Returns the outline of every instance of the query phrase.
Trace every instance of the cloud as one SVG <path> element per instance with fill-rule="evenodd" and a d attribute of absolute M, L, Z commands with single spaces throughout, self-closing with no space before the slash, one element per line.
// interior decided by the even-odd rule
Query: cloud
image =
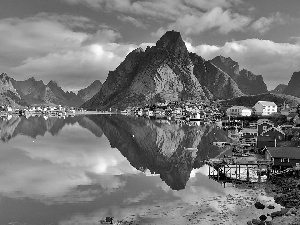
<path fill-rule="evenodd" d="M 87 86 L 94 80 L 99 79 L 104 82 L 109 71 L 115 69 L 124 59 L 127 54 L 138 46 L 135 45 L 114 43 L 122 37 L 118 32 L 112 30 L 105 26 L 99 26 L 89 19 L 84 17 L 78 17 L 63 15 L 40 13 L 35 16 L 21 19 L 17 18 L 0 19 L 0 46 L 1 58 L 0 65 L 2 72 L 6 72 L 11 76 L 17 80 L 23 80 L 33 76 L 47 83 L 52 79 L 57 81 L 64 89 L 73 90 L 79 89 Z M 86 27 L 99 30 L 93 33 L 89 33 L 75 30 Z"/>
<path fill-rule="evenodd" d="M 178 18 L 175 22 L 168 25 L 168 29 L 174 29 L 182 32 L 186 35 L 195 34 L 199 34 L 206 30 L 215 28 L 218 29 L 220 33 L 226 34 L 232 31 L 242 30 L 250 23 L 251 19 L 248 17 L 235 13 L 233 13 L 229 10 L 224 10 L 220 7 L 216 7 L 211 10 L 205 13 L 201 14 L 188 14 Z"/>
<path fill-rule="evenodd" d="M 147 27 L 147 25 L 140 21 L 134 18 L 129 16 L 126 16 L 122 15 L 124 16 L 119 16 L 117 17 L 120 21 L 125 22 L 131 23 L 133 25 L 138 28 L 146 29 Z"/>
<path fill-rule="evenodd" d="M 197 8 L 205 10 L 209 10 L 214 8 L 216 7 L 229 8 L 233 6 L 241 3 L 241 1 L 239 0 L 184 0 L 185 3 L 193 7 L 197 7 Z"/>
<path fill-rule="evenodd" d="M 189 43 L 187 43 L 188 50 L 196 53 L 207 59 L 211 59 L 216 56 L 221 55 L 231 58 L 239 63 L 241 69 L 244 68 L 251 71 L 255 74 L 263 75 L 265 83 L 267 84 L 269 90 L 274 89 L 279 83 L 287 84 L 290 79 L 293 72 L 295 71 L 299 71 L 300 67 L 300 44 L 281 43 L 277 43 L 270 40 L 250 39 L 246 39 L 246 40 L 227 42 L 222 46 L 208 45 L 203 45 L 193 46 Z"/>
<path fill-rule="evenodd" d="M 263 17 L 260 18 L 251 24 L 251 28 L 256 31 L 262 34 L 269 30 L 270 29 L 272 25 L 277 24 L 282 24 L 286 22 L 281 14 L 281 13 L 278 12 L 276 13 L 270 17 L 269 18 Z"/>
<path fill-rule="evenodd" d="M 40 200 L 48 204 L 60 202 L 77 202 L 91 196 L 81 195 L 80 190 L 76 190 L 78 185 L 86 185 L 97 184 L 101 188 L 94 197 L 98 197 L 100 193 L 112 193 L 127 183 L 118 177 L 124 174 L 136 174 L 140 172 L 133 168 L 123 155 L 116 149 L 111 149 L 109 142 L 106 138 L 96 139 L 92 133 L 81 127 L 77 124 L 70 126 L 65 126 L 60 132 L 60 136 L 53 136 L 47 132 L 44 137 L 37 137 L 33 143 L 30 138 L 23 136 L 15 137 L 12 146 L 9 143 L 4 150 L 0 152 L 0 168 L 2 172 L 0 175 L 0 188 L 2 195 L 10 197 L 27 197 Z"/>

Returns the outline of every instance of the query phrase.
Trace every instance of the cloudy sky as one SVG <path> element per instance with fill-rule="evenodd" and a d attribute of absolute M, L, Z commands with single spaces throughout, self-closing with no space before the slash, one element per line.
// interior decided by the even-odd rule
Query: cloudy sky
<path fill-rule="evenodd" d="M 195 52 L 208 60 L 218 55 L 229 57 L 240 63 L 240 67 L 262 75 L 269 90 L 274 88 L 280 83 L 287 84 L 293 72 L 300 70 L 300 0 L 147 0 L 1 0 L 0 15 L 0 72 L 5 72 L 16 80 L 23 80 L 33 76 L 38 80 L 43 80 L 46 84 L 51 80 L 55 80 L 66 90 L 77 90 L 88 85 L 96 79 L 105 82 L 109 70 L 115 69 L 130 51 L 140 46 L 144 47 L 154 43 L 168 30 L 173 29 L 181 32 L 189 51 Z"/>

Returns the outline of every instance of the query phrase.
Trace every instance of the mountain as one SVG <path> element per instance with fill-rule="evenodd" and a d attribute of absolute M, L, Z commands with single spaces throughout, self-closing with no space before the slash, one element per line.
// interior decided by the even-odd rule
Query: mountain
<path fill-rule="evenodd" d="M 107 78 L 99 92 L 92 98 L 81 106 L 87 108 L 124 108 L 128 106 L 151 104 L 155 102 L 195 100 L 203 100 L 219 98 L 229 98 L 241 96 L 243 94 L 234 80 L 226 73 L 209 62 L 194 54 L 189 53 L 179 32 L 173 31 L 168 31 L 157 41 L 155 46 L 147 47 L 145 51 L 140 48 L 136 49 L 127 55 L 125 59 L 114 71 L 110 71 Z"/>
<path fill-rule="evenodd" d="M 14 82 L 15 81 L 6 74 L 7 73 L 2 73 L 0 76 L 0 105 L 8 105 L 21 106 L 25 106 L 29 104 L 23 99 L 22 99 L 18 92 L 15 88 L 13 84 Z"/>
<path fill-rule="evenodd" d="M 238 63 L 234 61 L 229 57 L 218 56 L 213 59 L 209 61 L 219 68 L 230 76 L 237 84 L 240 90 L 246 95 L 253 95 L 265 93 L 268 93 L 267 87 L 263 80 L 263 77 L 260 75 L 256 75 L 251 72 L 244 69 L 240 71 Z"/>
<path fill-rule="evenodd" d="M 283 94 L 290 95 L 297 97 L 300 97 L 300 90 L 299 86 L 300 82 L 300 71 L 298 72 L 294 72 L 286 88 L 283 92 Z"/>
<path fill-rule="evenodd" d="M 27 105 L 39 104 L 46 105 L 58 105 L 78 107 L 91 98 L 94 94 L 100 90 L 102 85 L 99 80 L 94 81 L 91 85 L 83 89 L 79 90 L 78 95 L 71 91 L 64 91 L 56 82 L 51 80 L 46 86 L 42 80 L 38 81 L 33 77 L 28 79 L 24 81 L 17 81 L 10 77 L 4 73 L 0 75 L 0 105 L 13 105 L 13 104 L 26 106 Z"/>
<path fill-rule="evenodd" d="M 283 84 L 279 84 L 275 89 L 270 91 L 270 93 L 273 93 L 282 94 L 285 89 L 286 89 L 288 85 Z"/>
<path fill-rule="evenodd" d="M 84 102 L 88 101 L 90 99 L 98 92 L 99 92 L 102 86 L 102 82 L 101 84 L 100 80 L 96 80 L 86 88 L 79 90 L 77 96 L 84 100 Z"/>

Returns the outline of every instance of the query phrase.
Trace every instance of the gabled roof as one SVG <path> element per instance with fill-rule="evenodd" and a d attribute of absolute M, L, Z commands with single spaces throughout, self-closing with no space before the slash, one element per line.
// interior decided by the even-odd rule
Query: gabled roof
<path fill-rule="evenodd" d="M 285 158 L 296 159 L 300 159 L 300 147 L 267 147 L 267 151 L 270 153 L 271 157 L 276 158 Z"/>
<path fill-rule="evenodd" d="M 285 134 L 286 133 L 279 128 L 273 126 L 269 128 L 261 133 L 261 135 L 265 135 L 263 134 L 265 133 L 272 130 L 273 129 L 283 134 L 284 136 Z"/>
<path fill-rule="evenodd" d="M 274 102 L 264 101 L 260 101 L 256 102 L 259 103 L 265 106 L 277 106 Z"/>

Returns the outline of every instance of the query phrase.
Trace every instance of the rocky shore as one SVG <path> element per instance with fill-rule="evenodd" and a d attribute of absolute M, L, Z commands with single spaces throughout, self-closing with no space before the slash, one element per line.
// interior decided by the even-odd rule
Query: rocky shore
<path fill-rule="evenodd" d="M 268 194 L 274 197 L 275 203 L 279 204 L 284 207 L 279 211 L 275 211 L 265 216 L 271 216 L 272 220 L 270 221 L 266 221 L 264 216 L 257 218 L 247 222 L 247 224 L 261 224 L 284 225 L 296 225 L 300 224 L 300 181 L 298 171 L 291 170 L 282 174 L 272 176 L 266 184 L 265 189 Z M 266 206 L 262 204 L 258 203 L 255 204 L 256 208 L 263 208 Z"/>

